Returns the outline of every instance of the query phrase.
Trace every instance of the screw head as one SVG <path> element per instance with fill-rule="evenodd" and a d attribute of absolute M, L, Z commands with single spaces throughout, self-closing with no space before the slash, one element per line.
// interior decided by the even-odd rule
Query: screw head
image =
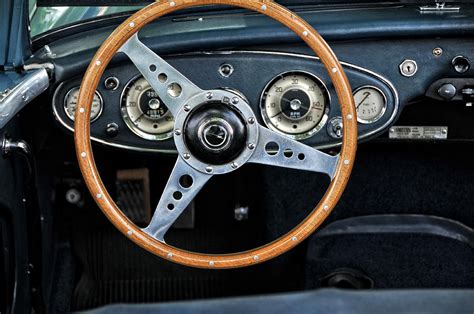
<path fill-rule="evenodd" d="M 249 117 L 251 118 L 248 118 L 248 123 L 251 124 L 255 123 L 255 119 L 253 117 Z"/>
<path fill-rule="evenodd" d="M 183 134 L 182 133 L 180 129 L 176 129 L 175 131 L 175 135 L 179 136 L 179 135 Z"/>
<path fill-rule="evenodd" d="M 239 99 L 237 97 L 233 97 L 232 99 L 232 103 L 234 104 L 238 104 L 239 103 Z"/>
<path fill-rule="evenodd" d="M 443 49 L 439 47 L 437 47 L 433 49 L 433 55 L 437 57 L 441 56 L 443 53 Z"/>
<path fill-rule="evenodd" d="M 188 159 L 191 157 L 189 153 L 184 153 L 183 156 L 183 158 L 187 160 Z"/>
<path fill-rule="evenodd" d="M 205 168 L 206 172 L 211 173 L 213 172 L 213 168 L 210 166 L 209 166 Z"/>
<path fill-rule="evenodd" d="M 248 146 L 249 149 L 254 149 L 255 148 L 255 144 L 253 143 L 249 143 Z"/>
<path fill-rule="evenodd" d="M 192 110 L 191 109 L 190 105 L 186 104 L 184 107 L 184 111 L 188 112 L 188 111 Z"/>
<path fill-rule="evenodd" d="M 211 92 L 207 92 L 206 95 L 207 100 L 208 99 L 212 99 L 213 97 L 213 93 Z"/>
<path fill-rule="evenodd" d="M 232 168 L 234 169 L 238 168 L 238 164 L 236 162 L 232 162 L 231 165 Z"/>

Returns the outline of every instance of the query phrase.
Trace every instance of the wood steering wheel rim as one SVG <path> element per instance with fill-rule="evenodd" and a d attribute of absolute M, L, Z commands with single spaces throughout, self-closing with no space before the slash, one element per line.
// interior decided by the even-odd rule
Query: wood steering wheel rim
<path fill-rule="evenodd" d="M 119 26 L 104 42 L 93 58 L 86 72 L 81 85 L 75 120 L 75 144 L 78 161 L 85 182 L 95 201 L 106 216 L 124 235 L 141 247 L 158 256 L 177 263 L 193 267 L 219 269 L 245 267 L 266 261 L 276 257 L 295 247 L 315 231 L 329 215 L 339 200 L 348 182 L 355 158 L 357 143 L 357 119 L 351 87 L 341 65 L 333 52 L 323 38 L 304 20 L 284 7 L 272 1 L 263 0 L 171 0 L 169 1 L 158 1 L 138 11 Z M 164 15 L 180 9 L 210 4 L 235 6 L 259 12 L 280 22 L 296 33 L 317 55 L 327 70 L 336 90 L 340 104 L 343 123 L 343 137 L 341 150 L 334 175 L 324 196 L 308 216 L 296 227 L 276 240 L 263 246 L 244 252 L 220 255 L 196 253 L 176 248 L 158 240 L 146 233 L 127 218 L 117 206 L 107 191 L 101 179 L 93 157 L 90 136 L 90 115 L 93 96 L 103 73 L 112 58 L 124 43 L 146 25 Z"/>

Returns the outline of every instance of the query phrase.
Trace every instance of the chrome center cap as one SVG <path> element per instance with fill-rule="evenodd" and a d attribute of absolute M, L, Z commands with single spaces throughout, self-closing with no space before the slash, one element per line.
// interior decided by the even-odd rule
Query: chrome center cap
<path fill-rule="evenodd" d="M 150 108 L 150 109 L 155 110 L 159 109 L 160 105 L 160 101 L 156 98 L 151 98 L 148 103 L 148 104 Z"/>
<path fill-rule="evenodd" d="M 302 102 L 298 99 L 294 99 L 290 101 L 290 105 L 291 109 L 297 111 L 295 110 L 299 110 L 302 104 Z"/>
<path fill-rule="evenodd" d="M 199 128 L 198 133 L 199 138 L 204 146 L 209 149 L 216 152 L 224 150 L 229 147 L 234 133 L 232 127 L 228 122 L 221 118 L 212 118 L 202 124 Z"/>

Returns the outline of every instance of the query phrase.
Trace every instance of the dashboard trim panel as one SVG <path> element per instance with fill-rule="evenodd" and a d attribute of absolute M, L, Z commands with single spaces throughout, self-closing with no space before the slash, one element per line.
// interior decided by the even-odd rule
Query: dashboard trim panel
<path fill-rule="evenodd" d="M 393 95 L 394 101 L 394 106 L 392 114 L 384 124 L 358 137 L 359 140 L 367 138 L 389 127 L 398 115 L 400 103 L 398 93 L 392 82 L 383 76 L 371 70 L 347 62 L 341 61 L 340 64 L 344 67 L 350 68 L 360 72 L 368 74 L 379 80 L 389 88 Z M 196 52 L 177 54 L 172 54 L 165 57 L 193 56 L 212 55 L 225 55 L 244 54 L 267 55 L 283 56 L 311 60 L 320 61 L 320 57 L 288 52 L 267 51 L 249 50 L 241 50 L 239 51 L 233 50 L 227 51 L 212 51 Z M 91 136 L 91 141 L 107 146 L 134 151 L 138 152 L 153 153 L 160 153 L 175 154 L 178 152 L 174 149 L 161 149 L 138 147 L 116 143 L 111 143 L 97 137 Z M 58 122 L 69 131 L 74 132 L 74 128 L 70 126 L 61 118 L 56 109 L 56 96 L 64 82 L 59 84 L 54 93 L 52 102 L 53 112 Z M 321 145 L 313 145 L 314 148 L 321 149 L 336 147 L 341 146 L 341 142 L 340 142 Z"/>

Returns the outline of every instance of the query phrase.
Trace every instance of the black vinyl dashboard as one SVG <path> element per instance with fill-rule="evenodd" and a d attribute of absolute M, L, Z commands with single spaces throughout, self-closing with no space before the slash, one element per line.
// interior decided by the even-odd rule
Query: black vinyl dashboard
<path fill-rule="evenodd" d="M 464 4 L 460 11 L 424 13 L 415 5 L 381 5 L 373 7 L 356 7 L 344 10 L 315 8 L 296 11 L 322 33 L 340 60 L 353 90 L 359 115 L 358 132 L 361 141 L 379 137 L 389 137 L 386 132 L 398 122 L 403 109 L 426 95 L 432 100 L 432 109 L 447 102 L 441 118 L 435 118 L 429 108 L 412 120 L 413 124 L 442 126 L 443 132 L 453 128 L 452 137 L 441 133 L 430 139 L 454 139 L 467 132 L 456 131 L 449 114 L 466 117 L 466 112 L 472 104 L 469 89 L 474 86 L 473 75 L 469 60 L 474 58 L 474 41 L 470 35 L 474 29 L 474 6 Z M 210 13 L 197 13 L 160 19 L 139 33 L 142 41 L 202 89 L 228 89 L 247 98 L 259 122 L 266 126 L 317 148 L 337 147 L 340 143 L 340 111 L 336 94 L 325 69 L 309 48 L 301 44 L 295 35 L 266 17 L 242 11 L 215 16 Z M 144 152 L 174 152 L 172 118 L 159 98 L 140 77 L 138 70 L 125 56 L 119 53 L 108 67 L 99 84 L 91 129 L 92 140 L 110 146 Z M 36 39 L 36 44 L 48 44 L 36 52 L 32 62 L 52 62 L 55 68 L 55 83 L 51 90 L 52 111 L 60 127 L 68 132 L 73 131 L 74 94 L 81 82 L 83 74 L 95 51 L 104 39 L 123 18 L 119 16 L 102 23 L 100 28 L 90 29 L 92 22 L 64 29 L 61 34 L 69 36 L 60 39 L 57 32 Z M 467 69 L 452 62 L 459 57 Z M 446 84 L 452 84 L 454 88 L 446 91 Z"/>

